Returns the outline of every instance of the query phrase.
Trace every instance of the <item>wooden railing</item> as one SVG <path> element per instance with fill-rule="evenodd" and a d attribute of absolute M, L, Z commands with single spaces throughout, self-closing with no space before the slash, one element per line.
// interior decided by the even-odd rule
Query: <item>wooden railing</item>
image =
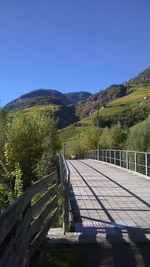
<path fill-rule="evenodd" d="M 64 234 L 70 230 L 70 224 L 69 213 L 70 207 L 69 196 L 70 178 L 70 172 L 65 159 L 63 154 L 61 153 L 60 152 L 59 157 L 60 175 L 62 187 L 63 203 L 63 226 Z"/>
<path fill-rule="evenodd" d="M 14 266 L 16 267 L 29 266 L 30 259 L 38 247 L 43 241 L 48 231 L 57 221 L 58 212 L 57 179 L 56 173 L 54 172 L 28 188 L 28 190 L 17 200 L 0 215 L 0 267 L 7 267 Z"/>

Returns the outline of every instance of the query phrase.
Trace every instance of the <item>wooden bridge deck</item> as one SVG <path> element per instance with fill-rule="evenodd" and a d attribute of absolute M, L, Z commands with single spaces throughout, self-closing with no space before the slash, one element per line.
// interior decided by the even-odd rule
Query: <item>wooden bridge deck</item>
<path fill-rule="evenodd" d="M 141 238 L 145 241 L 149 238 L 150 228 L 150 180 L 143 177 L 138 174 L 121 169 L 114 166 L 105 164 L 94 160 L 69 160 L 68 165 L 70 172 L 71 189 L 70 194 L 70 200 L 74 221 L 74 231 L 77 232 L 94 234 L 101 233 L 109 234 L 118 233 L 118 231 L 126 232 L 129 236 L 135 235 Z"/>

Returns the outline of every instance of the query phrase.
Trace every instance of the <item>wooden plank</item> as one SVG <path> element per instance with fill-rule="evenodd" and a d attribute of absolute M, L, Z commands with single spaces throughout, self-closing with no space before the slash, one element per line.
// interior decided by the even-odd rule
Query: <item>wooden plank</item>
<path fill-rule="evenodd" d="M 9 266 L 20 267 L 25 256 L 27 252 L 31 238 L 31 230 L 29 227 L 31 220 L 31 208 L 28 207 L 29 204 L 33 195 L 45 189 L 52 183 L 57 180 L 56 173 L 54 172 L 36 183 L 28 188 L 28 190 L 17 200 L 0 215 L 0 246 L 4 245 L 3 242 L 10 233 L 11 233 L 9 242 L 0 260 L 0 266 L 7 267 Z M 49 214 L 49 210 L 56 207 L 57 203 L 57 194 L 50 204 L 44 210 L 39 219 L 37 224 L 37 228 L 40 227 L 43 222 L 42 219 L 44 220 L 47 216 Z M 42 200 L 36 204 L 35 210 L 39 208 L 39 206 L 44 205 L 45 201 L 48 200 L 48 197 L 55 194 L 57 190 L 57 183 L 51 187 L 48 193 L 43 196 Z M 25 215 L 24 213 L 26 208 L 27 208 Z"/>
<path fill-rule="evenodd" d="M 56 224 L 58 209 L 57 207 L 53 212 L 53 213 L 50 220 L 48 220 L 48 221 L 44 227 L 36 236 L 32 242 L 30 246 L 30 251 L 32 257 L 35 251 L 44 240 L 45 240 L 46 236 L 46 235 L 48 231 L 55 222 Z"/>
<path fill-rule="evenodd" d="M 42 191 L 47 188 L 50 184 L 51 183 L 55 182 L 57 179 L 56 172 L 53 172 L 53 173 L 45 177 L 31 186 L 30 186 L 28 190 L 32 196 Z"/>
<path fill-rule="evenodd" d="M 30 252 L 28 249 L 27 252 L 24 258 L 22 264 L 21 262 L 20 266 L 25 267 L 30 267 Z"/>
<path fill-rule="evenodd" d="M 51 197 L 55 196 L 53 195 L 57 193 L 57 184 L 54 184 L 49 190 L 49 191 L 44 194 L 34 205 L 33 203 L 32 210 L 32 215 L 33 217 L 38 213 L 40 212 L 46 201 L 50 200 L 50 196 Z"/>
<path fill-rule="evenodd" d="M 33 237 L 40 229 L 42 224 L 46 218 L 48 216 L 50 211 L 52 211 L 55 207 L 56 209 L 57 203 L 57 194 L 46 207 L 42 212 L 39 217 L 32 222 L 31 227 L 31 232 Z"/>
<path fill-rule="evenodd" d="M 30 259 L 29 251 L 28 249 L 30 244 L 31 238 L 31 233 L 30 228 L 28 232 L 27 232 L 25 241 L 23 245 L 23 246 L 20 247 L 19 258 L 17 255 L 16 258 L 14 258 L 15 263 L 13 267 L 17 267 L 24 266 L 29 267 L 29 263 Z"/>
<path fill-rule="evenodd" d="M 55 172 L 45 177 L 44 178 L 33 185 L 29 187 L 29 189 L 17 200 L 10 206 L 1 214 L 0 215 L 0 244 L 2 243 L 11 230 L 15 225 L 18 219 L 25 209 L 29 203 L 31 199 L 31 195 L 32 196 L 37 193 L 46 188 L 47 188 L 48 185 L 56 180 L 56 174 Z"/>
<path fill-rule="evenodd" d="M 25 209 L 29 203 L 31 198 L 30 194 L 31 193 L 27 191 L 17 200 L 10 206 L 1 214 L 0 215 L 0 245 L 9 233 L 11 230 L 15 225 L 18 219 Z"/>
<path fill-rule="evenodd" d="M 23 219 L 18 223 L 16 231 L 14 234 L 14 235 L 10 241 L 9 241 L 8 245 L 5 250 L 1 258 L 0 263 L 0 267 L 17 266 L 21 266 L 16 263 L 22 261 L 23 258 L 22 255 L 25 255 L 30 242 L 31 236 L 31 231 L 29 231 L 29 228 L 31 220 L 31 209 L 29 208 L 26 213 Z"/>

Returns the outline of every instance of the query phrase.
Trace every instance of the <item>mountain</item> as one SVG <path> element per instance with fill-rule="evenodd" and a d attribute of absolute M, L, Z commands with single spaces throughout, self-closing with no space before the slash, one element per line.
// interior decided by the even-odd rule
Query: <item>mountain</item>
<path fill-rule="evenodd" d="M 50 89 L 39 89 L 32 91 L 23 95 L 7 104 L 4 108 L 6 111 L 11 112 L 19 110 L 21 110 L 35 106 L 44 105 L 54 104 L 55 105 L 62 105 L 66 106 L 71 104 L 75 104 L 79 101 L 84 100 L 91 95 L 90 93 L 86 92 L 77 92 L 64 94 L 56 90 Z"/>
<path fill-rule="evenodd" d="M 125 123 L 127 126 L 133 124 L 133 117 L 135 121 L 139 120 L 138 110 L 140 109 L 140 115 L 141 119 L 146 116 L 148 111 L 143 109 L 144 106 L 149 108 L 150 86 L 150 68 L 148 68 L 133 78 L 128 81 L 121 84 L 115 84 L 110 86 L 104 90 L 92 95 L 87 92 L 78 92 L 68 93 L 64 94 L 56 90 L 50 89 L 39 89 L 35 90 L 23 95 L 7 104 L 4 108 L 6 111 L 11 112 L 22 110 L 28 115 L 31 115 L 38 111 L 46 113 L 50 115 L 50 117 L 52 113 L 57 120 L 58 128 L 62 128 L 67 126 L 73 123 L 77 123 L 77 127 L 75 131 L 73 129 L 73 134 L 79 129 L 80 125 L 79 120 L 84 119 L 86 123 L 95 123 L 96 112 L 99 112 L 102 117 L 107 117 L 106 120 L 100 117 L 100 122 L 104 127 L 108 126 L 117 121 L 121 122 L 126 121 L 126 114 L 132 114 L 131 122 L 127 122 Z M 119 115 L 112 115 L 117 113 Z M 81 124 L 84 125 L 83 120 Z"/>
<path fill-rule="evenodd" d="M 150 85 L 150 67 L 147 68 L 136 76 L 136 77 L 133 78 L 128 81 L 127 84 L 132 84 L 130 85 L 137 84 L 145 84 Z"/>
<path fill-rule="evenodd" d="M 77 113 L 80 118 L 84 118 L 88 116 L 95 111 L 103 107 L 106 107 L 109 101 L 125 96 L 128 92 L 128 88 L 125 86 L 121 84 L 117 85 L 116 84 L 110 86 L 104 90 L 91 96 L 87 99 L 86 100 L 81 102 L 78 104 L 77 105 Z"/>
<path fill-rule="evenodd" d="M 101 108 L 93 109 L 90 108 L 90 111 L 93 110 L 90 114 L 82 119 L 80 116 L 80 120 L 65 128 L 60 130 L 59 135 L 60 141 L 66 143 L 65 149 L 66 155 L 74 155 L 79 152 L 79 149 L 84 150 L 95 149 L 97 146 L 97 139 L 99 135 L 99 140 L 101 140 L 101 136 L 104 136 L 106 129 L 110 128 L 114 125 L 119 125 L 128 131 L 128 130 L 141 122 L 146 120 L 150 115 L 150 85 L 145 85 L 137 84 L 132 87 L 133 91 L 128 94 L 128 87 L 126 90 L 126 94 L 120 97 L 113 100 L 109 100 L 106 105 Z M 82 102 L 82 109 L 81 107 L 81 103 L 76 105 L 81 108 L 80 114 L 85 115 L 83 107 L 84 107 Z M 86 109 L 89 113 L 88 106 L 87 104 Z M 86 102 L 92 103 L 88 99 Z"/>
<path fill-rule="evenodd" d="M 90 94 L 92 93 L 81 91 L 80 92 L 76 92 L 66 93 L 65 95 L 69 101 L 73 104 L 76 104 L 81 101 L 85 100 L 92 95 Z"/>
<path fill-rule="evenodd" d="M 81 102 L 76 105 L 76 113 L 80 117 L 80 121 L 78 121 L 59 131 L 59 135 L 61 143 L 65 142 L 65 151 L 66 155 L 74 155 L 80 151 L 85 150 L 93 149 L 97 148 L 98 135 L 101 146 L 102 144 L 100 139 L 104 137 L 106 129 L 110 130 L 113 125 L 119 125 L 129 133 L 132 128 L 139 125 L 142 127 L 142 122 L 147 121 L 150 115 L 150 68 L 148 68 L 142 72 L 135 77 L 130 80 L 119 85 L 113 85 L 98 93 L 91 96 L 87 99 Z"/>
<path fill-rule="evenodd" d="M 77 104 L 76 110 L 77 114 L 81 119 L 85 118 L 97 110 L 98 110 L 105 107 L 109 104 L 109 102 L 114 100 L 125 96 L 132 93 L 136 88 L 137 85 L 142 86 L 146 86 L 150 85 L 150 66 L 133 78 L 128 81 L 121 84 L 114 84 L 103 90 L 98 93 L 94 94 L 88 98 L 81 102 Z"/>

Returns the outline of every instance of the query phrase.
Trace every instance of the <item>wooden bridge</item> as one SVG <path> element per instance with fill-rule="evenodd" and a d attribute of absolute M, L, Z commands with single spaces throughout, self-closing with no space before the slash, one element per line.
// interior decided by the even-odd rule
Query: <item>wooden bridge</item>
<path fill-rule="evenodd" d="M 147 179 L 132 172 L 127 172 L 127 171 L 104 163 L 88 159 L 90 160 L 80 160 L 68 161 L 68 165 L 70 170 L 70 182 L 71 186 L 70 193 L 70 201 L 74 222 L 74 232 L 91 233 L 116 233 L 118 228 L 126 230 L 135 228 L 146 229 L 150 229 L 150 180 Z"/>
<path fill-rule="evenodd" d="M 149 153 L 144 154 L 144 160 L 145 164 L 143 163 L 143 154 L 139 156 L 134 153 L 127 163 L 127 156 L 124 152 L 102 153 L 98 151 L 80 157 L 83 159 L 65 161 L 62 153 L 59 158 L 60 168 L 60 182 L 55 172 L 29 187 L 27 191 L 12 205 L 4 212 L 0 216 L 0 267 L 18 266 L 30 266 L 30 259 L 41 244 L 44 249 L 50 249 L 67 245 L 67 249 L 74 249 L 84 250 L 80 258 L 83 266 L 150 266 L 150 183 L 149 176 L 150 168 Z M 61 188 L 63 204 L 63 228 L 57 232 L 58 208 L 58 188 L 61 180 Z M 142 171 L 145 175 L 137 173 L 142 167 Z M 47 235 L 48 241 L 43 243 Z M 126 166 L 128 170 L 124 169 Z M 78 261 L 77 265 L 80 266 Z"/>

